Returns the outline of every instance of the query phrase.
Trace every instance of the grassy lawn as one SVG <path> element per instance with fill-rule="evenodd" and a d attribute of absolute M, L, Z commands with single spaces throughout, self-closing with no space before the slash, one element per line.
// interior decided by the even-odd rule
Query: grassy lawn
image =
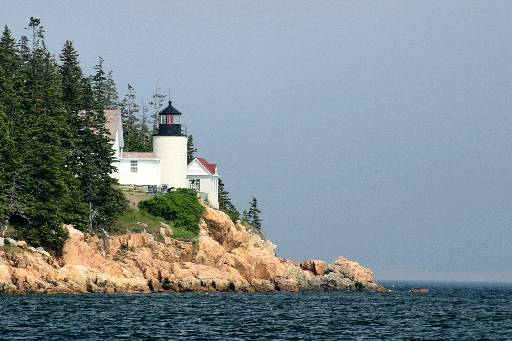
<path fill-rule="evenodd" d="M 160 223 L 162 222 L 168 225 L 172 228 L 173 232 L 172 238 L 176 239 L 191 240 L 197 239 L 197 235 L 190 231 L 189 231 L 182 227 L 176 226 L 170 221 L 152 215 L 145 211 L 135 209 L 131 209 L 119 217 L 116 223 L 116 229 L 118 233 L 137 232 L 143 232 L 145 229 L 147 233 L 154 235 L 156 240 L 163 241 L 163 237 L 160 233 Z M 146 223 L 147 227 L 141 225 Z"/>

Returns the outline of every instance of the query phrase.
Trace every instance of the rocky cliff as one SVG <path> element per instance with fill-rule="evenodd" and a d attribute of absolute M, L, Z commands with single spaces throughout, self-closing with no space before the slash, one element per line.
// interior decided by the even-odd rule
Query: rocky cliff
<path fill-rule="evenodd" d="M 334 291 L 387 291 L 374 282 L 373 273 L 357 263 L 341 257 L 332 265 L 319 260 L 310 260 L 300 263 L 276 257 L 273 243 L 249 231 L 241 224 L 233 224 L 227 215 L 219 211 L 207 208 L 202 220 L 200 235 L 196 242 L 173 240 L 171 229 L 163 226 L 161 230 L 162 240 L 157 242 L 150 233 L 134 233 L 116 236 L 103 240 L 94 235 L 86 235 L 68 225 L 70 237 L 64 248 L 62 257 L 54 258 L 42 250 L 33 248 L 22 241 L 16 242 L 17 246 L 0 248 L 0 292 L 23 293 L 33 292 L 58 293 L 106 292 L 212 291 L 244 291 L 248 292 L 281 290 L 288 291 L 311 290 Z"/>

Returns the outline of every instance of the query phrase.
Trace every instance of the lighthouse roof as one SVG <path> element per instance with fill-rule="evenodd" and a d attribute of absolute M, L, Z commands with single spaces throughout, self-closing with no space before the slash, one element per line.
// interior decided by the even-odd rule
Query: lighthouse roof
<path fill-rule="evenodd" d="M 161 111 L 160 112 L 159 114 L 164 115 L 170 115 L 168 114 L 177 115 L 181 115 L 181 112 L 180 112 L 175 108 L 172 106 L 172 101 L 169 101 L 168 104 L 168 106 Z"/>
<path fill-rule="evenodd" d="M 217 170 L 217 165 L 215 164 L 209 163 L 206 159 L 198 157 L 199 158 L 196 158 L 201 165 L 207 169 L 210 174 L 215 175 Z"/>

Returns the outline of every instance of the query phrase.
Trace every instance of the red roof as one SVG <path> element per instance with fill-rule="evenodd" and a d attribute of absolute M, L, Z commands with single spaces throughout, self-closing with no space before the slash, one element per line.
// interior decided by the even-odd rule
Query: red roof
<path fill-rule="evenodd" d="M 213 175 L 215 175 L 217 166 L 216 164 L 209 163 L 206 159 L 202 158 L 197 158 L 198 161 Z"/>

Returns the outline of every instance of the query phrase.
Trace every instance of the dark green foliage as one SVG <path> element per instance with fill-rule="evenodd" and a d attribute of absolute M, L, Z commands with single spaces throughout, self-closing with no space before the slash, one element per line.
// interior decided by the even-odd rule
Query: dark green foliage
<path fill-rule="evenodd" d="M 62 223 L 71 223 L 82 229 L 105 230 L 124 208 L 124 201 L 121 194 L 113 187 L 114 183 L 109 175 L 112 170 L 112 151 L 106 130 L 102 104 L 95 99 L 89 79 L 83 76 L 76 51 L 70 41 L 66 42 L 60 54 L 61 66 L 57 64 L 44 42 L 44 31 L 39 19 L 31 18 L 28 29 L 31 39 L 23 36 L 17 46 L 9 31 L 6 27 L 0 41 L 0 234 L 5 231 L 8 223 L 14 225 L 20 238 L 24 238 L 31 244 L 59 252 L 67 236 L 66 230 L 62 228 Z"/>
<path fill-rule="evenodd" d="M 258 230 L 261 230 L 262 223 L 260 217 L 261 211 L 258 207 L 258 203 L 256 198 L 252 196 L 252 200 L 250 202 L 250 207 L 248 212 L 247 213 L 247 222 L 251 225 Z"/>
<path fill-rule="evenodd" d="M 0 236 L 3 236 L 7 228 L 7 224 L 11 209 L 9 207 L 8 197 L 10 192 L 9 186 L 13 171 L 12 166 L 14 155 L 12 154 L 13 150 L 12 125 L 11 121 L 7 115 L 7 111 L 14 111 L 18 105 L 18 100 L 16 97 L 14 71 L 19 68 L 20 63 L 14 41 L 8 28 L 5 26 L 0 43 Z"/>
<path fill-rule="evenodd" d="M 128 91 L 121 103 L 121 108 L 123 124 L 124 142 L 124 151 L 130 151 L 147 152 L 152 151 L 152 146 L 149 141 L 152 135 L 148 127 L 147 110 L 143 108 L 143 121 L 141 122 L 138 117 L 140 109 L 136 99 L 135 89 L 128 83 Z"/>
<path fill-rule="evenodd" d="M 114 224 L 117 219 L 127 208 L 127 202 L 121 191 L 110 185 L 110 186 L 106 184 L 100 187 L 98 191 L 93 213 L 93 220 L 95 223 L 93 230 L 97 231 L 102 230 L 111 232 L 114 228 Z"/>
<path fill-rule="evenodd" d="M 25 81 L 23 91 L 21 116 L 19 121 L 21 129 L 16 134 L 16 151 L 21 160 L 24 174 L 17 174 L 14 194 L 17 200 L 10 215 L 16 215 L 24 218 L 26 222 L 20 230 L 22 237 L 36 245 L 42 245 L 57 251 L 62 245 L 65 235 L 62 231 L 63 202 L 70 199 L 70 188 L 78 184 L 67 164 L 71 152 L 72 136 L 62 102 L 61 81 L 59 71 L 54 59 L 46 48 L 44 41 L 43 30 L 38 19 L 31 18 L 29 28 L 32 34 L 32 47 L 20 70 Z"/>
<path fill-rule="evenodd" d="M 78 59 L 78 54 L 71 41 L 66 41 L 64 46 L 59 56 L 62 63 L 60 67 L 60 73 L 62 77 L 62 98 L 67 112 L 73 112 L 77 113 L 82 108 L 81 97 L 83 90 L 82 77 L 83 79 L 82 71 Z"/>
<path fill-rule="evenodd" d="M 141 145 L 141 149 L 144 151 L 151 151 L 153 150 L 152 141 L 152 133 L 149 127 L 149 123 L 148 116 L 149 109 L 143 104 L 141 104 L 142 116 L 140 127 Z"/>
<path fill-rule="evenodd" d="M 71 42 L 67 41 L 60 55 L 62 64 L 60 68 L 63 81 L 63 99 L 71 125 L 74 138 L 74 144 L 73 153 L 69 161 L 70 166 L 78 181 L 80 190 L 75 190 L 73 198 L 74 204 L 66 206 L 65 215 L 66 219 L 82 230 L 97 231 L 109 230 L 114 220 L 123 211 L 123 196 L 111 186 L 115 185 L 109 174 L 113 171 L 112 163 L 113 159 L 103 110 L 107 104 L 105 99 L 106 89 L 106 80 L 102 65 L 104 61 L 100 58 L 99 64 L 95 66 L 96 74 L 91 78 L 83 77 L 78 59 L 78 55 Z"/>
<path fill-rule="evenodd" d="M 188 135 L 187 138 L 187 164 L 189 164 L 193 161 L 195 157 L 195 153 L 197 152 L 197 148 L 195 148 L 192 135 Z"/>
<path fill-rule="evenodd" d="M 0 109 L 0 236 L 3 236 L 7 228 L 7 223 L 9 215 L 9 210 L 7 206 L 7 196 L 6 198 L 8 176 L 7 171 L 6 164 L 10 162 L 8 158 L 8 148 L 12 146 L 11 139 L 9 133 L 7 117 L 5 113 L 1 107 Z"/>
<path fill-rule="evenodd" d="M 195 190 L 182 188 L 175 191 L 158 195 L 148 200 L 139 203 L 139 208 L 146 211 L 155 216 L 161 217 L 165 219 L 173 222 L 175 226 L 182 227 L 196 235 L 199 233 L 199 221 L 204 211 L 204 207 L 199 202 L 197 198 L 197 193 Z"/>
<path fill-rule="evenodd" d="M 218 182 L 218 193 L 219 209 L 227 214 L 233 222 L 235 222 L 240 219 L 240 213 L 232 203 L 229 194 L 225 189 L 223 181 L 219 177 Z"/>
<path fill-rule="evenodd" d="M 90 79 L 92 91 L 94 98 L 101 108 L 106 109 L 114 109 L 119 106 L 119 100 L 116 85 L 113 79 L 112 71 L 106 74 L 103 67 L 104 60 L 100 56 L 98 63 L 94 66 L 95 73 Z"/>
<path fill-rule="evenodd" d="M 124 137 L 124 151 L 151 152 L 153 149 L 153 131 L 157 128 L 158 114 L 162 106 L 166 96 L 160 93 L 160 89 L 157 87 L 149 103 L 152 107 L 153 112 L 150 119 L 150 109 L 142 102 L 138 106 L 134 87 L 128 84 L 128 91 L 120 104 L 122 113 Z"/>
<path fill-rule="evenodd" d="M 29 243 L 30 245 L 43 246 L 48 249 L 55 251 L 59 254 L 64 244 L 68 237 L 68 233 L 66 229 L 54 222 L 43 220 L 30 225 L 22 225 L 18 226 L 19 236 Z M 37 225 L 37 229 L 33 227 Z"/>

